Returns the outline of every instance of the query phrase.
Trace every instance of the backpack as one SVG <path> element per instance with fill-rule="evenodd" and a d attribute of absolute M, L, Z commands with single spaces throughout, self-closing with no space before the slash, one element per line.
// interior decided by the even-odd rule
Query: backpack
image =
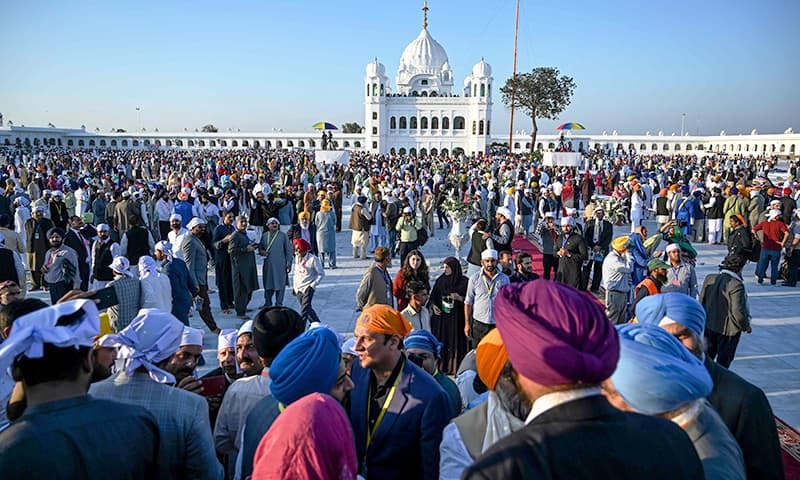
<path fill-rule="evenodd" d="M 422 227 L 417 229 L 417 242 L 419 247 L 424 246 L 428 239 L 428 233 L 425 227 Z"/>

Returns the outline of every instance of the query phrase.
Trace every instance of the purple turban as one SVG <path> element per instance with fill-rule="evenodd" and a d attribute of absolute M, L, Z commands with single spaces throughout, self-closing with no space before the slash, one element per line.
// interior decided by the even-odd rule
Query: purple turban
<path fill-rule="evenodd" d="M 598 384 L 612 375 L 619 359 L 619 341 L 617 332 L 607 317 L 602 306 L 587 295 L 569 286 L 556 282 L 526 282 L 518 284 L 512 284 L 501 289 L 495 301 L 495 318 L 513 366 L 521 374 L 535 382 L 547 386 L 574 384 Z"/>

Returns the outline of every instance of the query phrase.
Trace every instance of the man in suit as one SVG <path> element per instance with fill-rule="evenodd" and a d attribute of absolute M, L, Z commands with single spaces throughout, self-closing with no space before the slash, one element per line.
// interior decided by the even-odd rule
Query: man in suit
<path fill-rule="evenodd" d="M 740 337 L 742 332 L 751 333 L 750 315 L 746 293 L 741 272 L 747 261 L 745 257 L 732 254 L 725 258 L 720 266 L 720 273 L 707 275 L 699 299 L 706 312 L 707 322 L 704 334 L 708 345 L 707 355 L 727 369 L 733 361 Z"/>
<path fill-rule="evenodd" d="M 451 415 L 451 408 L 447 394 L 431 375 L 407 359 L 401 349 L 402 339 L 410 333 L 412 327 L 402 314 L 387 305 L 375 305 L 363 311 L 357 322 L 354 334 L 356 339 L 355 349 L 359 354 L 360 362 L 353 362 L 352 377 L 355 386 L 351 393 L 350 417 L 354 434 L 361 475 L 367 478 L 394 479 L 410 478 L 431 480 L 439 478 L 439 447 L 444 429 Z"/>
<path fill-rule="evenodd" d="M 89 392 L 93 397 L 142 406 L 156 417 L 161 437 L 158 459 L 161 478 L 220 479 L 224 473 L 215 455 L 209 420 L 208 405 L 204 398 L 194 393 L 170 386 L 177 379 L 164 369 L 180 348 L 184 325 L 169 313 L 157 310 L 144 310 L 128 326 L 112 338 L 113 343 L 108 346 L 125 347 L 127 358 L 126 368 L 106 380 L 93 384 Z"/>
<path fill-rule="evenodd" d="M 602 267 L 604 258 L 609 252 L 609 247 L 612 240 L 613 230 L 613 225 L 608 221 L 604 219 L 605 212 L 602 207 L 597 207 L 594 211 L 594 218 L 586 224 L 584 237 L 589 257 L 589 261 L 583 269 L 582 288 L 584 289 L 588 284 L 590 273 L 592 276 L 591 286 L 590 290 L 593 292 L 598 292 L 602 278 Z"/>
<path fill-rule="evenodd" d="M 556 274 L 556 280 L 579 289 L 581 284 L 583 262 L 587 259 L 587 250 L 586 243 L 581 235 L 575 231 L 575 227 L 576 223 L 574 217 L 568 216 L 564 216 L 561 220 L 561 233 L 557 238 L 554 246 L 555 254 L 558 258 L 558 264 Z"/>
<path fill-rule="evenodd" d="M 747 478 L 780 480 L 784 478 L 781 449 L 773 412 L 766 396 L 762 390 L 731 371 L 721 366 L 706 355 L 703 334 L 706 324 L 706 313 L 698 301 L 683 294 L 674 292 L 660 295 L 648 296 L 639 303 L 637 313 L 638 323 L 658 325 L 679 340 L 689 351 L 702 360 L 713 382 L 713 390 L 707 399 L 735 438 L 743 454 Z"/>
<path fill-rule="evenodd" d="M 291 244 L 296 239 L 301 238 L 307 241 L 312 247 L 312 253 L 317 256 L 318 252 L 316 238 L 317 226 L 311 222 L 311 214 L 307 211 L 303 211 L 298 214 L 298 223 L 291 225 L 287 232 L 288 238 Z"/>
<path fill-rule="evenodd" d="M 392 306 L 394 301 L 392 294 L 392 283 L 391 278 L 388 272 L 388 268 L 391 262 L 390 252 L 388 248 L 380 246 L 375 249 L 374 256 L 374 264 L 367 268 L 363 276 L 356 295 L 357 305 L 358 312 L 375 304 L 383 304 Z"/>
<path fill-rule="evenodd" d="M 208 253 L 206 248 L 201 239 L 205 229 L 206 222 L 198 217 L 194 217 L 187 226 L 190 231 L 185 240 L 182 248 L 184 260 L 188 268 L 192 283 L 198 286 L 198 292 L 197 297 L 201 298 L 203 303 L 200 312 L 200 317 L 212 333 L 219 334 L 220 330 L 215 321 L 211 312 L 207 278 L 208 264 Z"/>
<path fill-rule="evenodd" d="M 664 419 L 616 410 L 601 394 L 600 384 L 614 373 L 620 354 L 619 337 L 599 304 L 580 291 L 558 282 L 535 281 L 509 285 L 502 289 L 495 302 L 498 327 L 512 364 L 517 372 L 514 381 L 518 384 L 522 402 L 528 411 L 525 427 L 497 442 L 466 470 L 462 479 L 578 478 L 585 479 L 625 478 L 694 479 L 703 477 L 702 465 L 688 436 L 675 424 Z M 602 448 L 588 447 L 602 444 Z"/>
<path fill-rule="evenodd" d="M 84 237 L 81 230 L 84 228 L 84 221 L 78 216 L 72 216 L 69 220 L 69 228 L 64 239 L 64 244 L 76 251 L 78 259 L 78 269 L 80 273 L 81 280 L 80 289 L 84 291 L 88 291 L 88 286 L 90 275 L 90 264 L 88 259 L 90 258 L 90 240 Z"/>

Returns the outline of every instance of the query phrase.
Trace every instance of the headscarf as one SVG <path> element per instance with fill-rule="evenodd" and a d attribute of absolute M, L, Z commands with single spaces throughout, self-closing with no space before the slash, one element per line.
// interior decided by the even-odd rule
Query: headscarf
<path fill-rule="evenodd" d="M 260 442 L 254 457 L 252 478 L 355 480 L 358 468 L 351 425 L 344 410 L 335 399 L 325 394 L 313 393 L 291 404 L 277 418 Z"/>
<path fill-rule="evenodd" d="M 113 271 L 120 274 L 132 277 L 130 270 L 130 261 L 125 257 L 119 256 L 113 258 L 112 262 L 109 267 Z"/>
<path fill-rule="evenodd" d="M 166 256 L 169 261 L 173 260 L 172 247 L 171 243 L 165 240 L 157 242 L 155 246 L 155 250 L 160 251 Z"/>
<path fill-rule="evenodd" d="M 336 382 L 340 365 L 341 351 L 337 335 L 328 328 L 315 328 L 307 331 L 287 344 L 273 361 L 269 370 L 271 381 L 270 389 L 273 396 L 284 405 L 288 405 L 307 395 L 315 392 L 328 394 Z"/>
<path fill-rule="evenodd" d="M 404 339 L 403 344 L 405 349 L 419 349 L 433 353 L 437 359 L 441 356 L 442 343 L 429 331 L 424 329 L 419 329 L 412 332 Z"/>
<path fill-rule="evenodd" d="M 44 344 L 50 344 L 60 348 L 85 346 L 91 348 L 94 344 L 94 340 L 100 331 L 99 317 L 95 304 L 90 300 L 83 299 L 61 303 L 34 311 L 16 319 L 8 337 L 0 345 L 0 372 L 5 372 L 19 355 L 34 359 L 42 358 L 44 354 Z M 60 318 L 83 311 L 83 315 L 76 321 L 67 325 L 56 325 Z"/>
<path fill-rule="evenodd" d="M 509 357 L 517 372 L 538 383 L 547 386 L 581 383 L 586 384 L 598 384 L 609 377 L 614 370 L 619 356 L 619 342 L 617 334 L 607 317 L 602 306 L 584 293 L 559 282 L 527 282 L 505 286 L 499 292 L 495 301 L 495 316 L 498 328 L 508 351 Z"/>
<path fill-rule="evenodd" d="M 139 258 L 138 266 L 139 268 L 139 279 L 145 279 L 151 276 L 158 276 L 157 265 L 156 261 L 152 257 L 148 256 L 143 256 Z"/>
<path fill-rule="evenodd" d="M 357 321 L 358 324 L 375 333 L 391 335 L 397 335 L 401 337 L 405 337 L 411 332 L 412 328 L 410 324 L 403 314 L 389 306 L 381 304 L 375 304 L 363 310 Z"/>
<path fill-rule="evenodd" d="M 636 321 L 641 324 L 661 326 L 673 323 L 678 323 L 687 327 L 700 337 L 702 337 L 706 321 L 706 314 L 704 308 L 697 300 L 682 293 L 673 292 L 645 296 L 636 306 Z"/>
<path fill-rule="evenodd" d="M 611 379 L 617 391 L 628 404 L 639 412 L 650 415 L 655 415 L 673 410 L 691 401 L 708 396 L 713 388 L 713 383 L 708 372 L 702 362 L 687 349 L 675 338 L 663 329 L 653 325 L 629 324 L 617 325 L 620 338 L 620 357 L 617 367 Z"/>
<path fill-rule="evenodd" d="M 110 335 L 112 341 L 112 346 L 120 347 L 118 356 L 127 360 L 125 370 L 126 376 L 131 377 L 137 368 L 142 367 L 148 370 L 150 377 L 158 383 L 175 383 L 176 379 L 172 374 L 156 366 L 159 363 L 173 355 L 179 349 L 182 338 L 184 325 L 175 317 L 171 314 L 157 309 L 141 309 L 138 314 L 127 327 L 115 335 Z"/>
<path fill-rule="evenodd" d="M 452 273 L 448 276 L 443 274 L 436 279 L 432 292 L 432 304 L 439 304 L 442 299 L 436 300 L 433 297 L 435 292 L 439 295 L 448 295 L 451 293 L 458 293 L 465 296 L 468 279 L 463 273 L 460 263 L 455 257 L 448 257 L 444 259 L 443 263 L 449 266 Z"/>
<path fill-rule="evenodd" d="M 500 374 L 508 361 L 509 357 L 500 333 L 498 329 L 493 329 L 481 340 L 476 349 L 475 358 L 477 369 L 477 373 L 482 382 L 491 390 L 495 390 L 496 385 L 500 377 Z"/>

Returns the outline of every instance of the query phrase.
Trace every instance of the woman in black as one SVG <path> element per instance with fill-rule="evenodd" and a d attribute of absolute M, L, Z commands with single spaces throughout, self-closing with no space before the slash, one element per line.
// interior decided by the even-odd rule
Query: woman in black
<path fill-rule="evenodd" d="M 464 298 L 466 294 L 468 281 L 467 277 L 463 275 L 459 261 L 453 257 L 447 257 L 444 261 L 444 273 L 435 280 L 428 304 L 432 307 L 431 326 L 431 331 L 443 344 L 439 369 L 444 373 L 450 375 L 456 374 L 458 367 L 468 350 L 467 339 L 464 335 L 463 328 L 465 322 L 464 315 Z"/>

